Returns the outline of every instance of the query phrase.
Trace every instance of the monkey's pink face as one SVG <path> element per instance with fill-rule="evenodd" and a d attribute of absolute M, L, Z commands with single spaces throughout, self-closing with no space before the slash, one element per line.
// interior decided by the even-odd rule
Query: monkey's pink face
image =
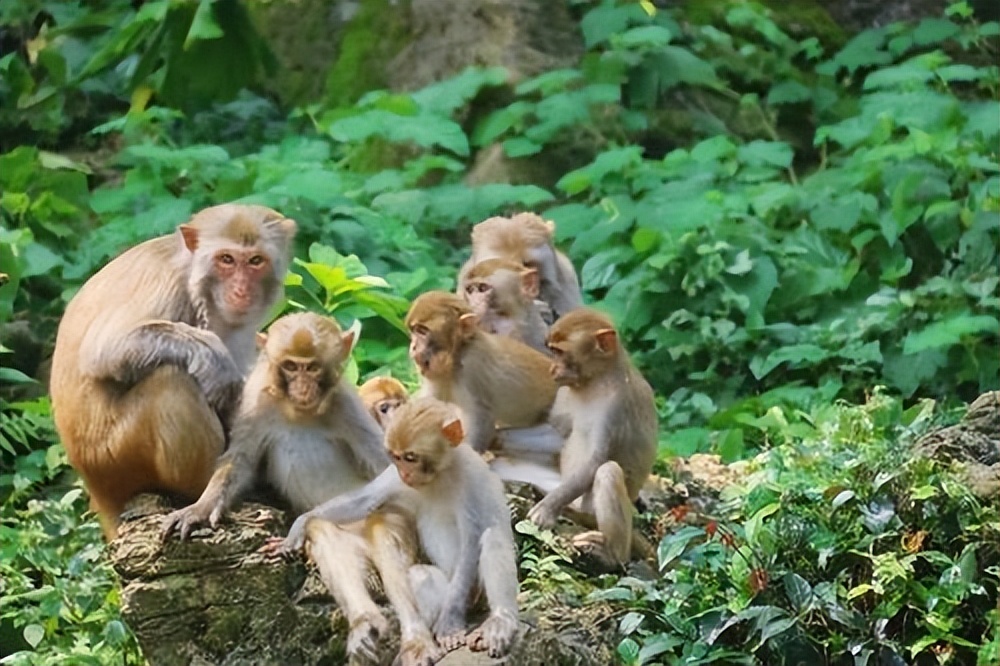
<path fill-rule="evenodd" d="M 470 281 L 465 287 L 465 299 L 475 314 L 482 316 L 494 305 L 494 291 L 492 285 L 485 281 Z"/>
<path fill-rule="evenodd" d="M 298 411 L 313 411 L 318 407 L 324 391 L 324 372 L 320 364 L 315 359 L 287 358 L 279 366 L 281 375 L 284 380 L 286 393 L 288 400 Z"/>
<path fill-rule="evenodd" d="M 268 297 L 268 281 L 273 279 L 272 263 L 267 255 L 254 248 L 246 249 L 229 249 L 220 250 L 214 254 L 212 265 L 219 289 L 216 293 L 216 304 L 228 315 L 228 319 L 238 321 L 266 304 Z"/>
<path fill-rule="evenodd" d="M 408 486 L 414 488 L 419 488 L 427 484 L 434 479 L 436 475 L 434 467 L 427 458 L 413 451 L 408 450 L 402 452 L 390 450 L 389 454 L 396 467 L 401 480 Z"/>
<path fill-rule="evenodd" d="M 558 386 L 575 386 L 580 382 L 581 378 L 580 370 L 578 366 L 575 362 L 572 354 L 558 345 L 550 344 L 549 349 L 552 355 L 552 362 L 550 366 L 550 374 Z"/>

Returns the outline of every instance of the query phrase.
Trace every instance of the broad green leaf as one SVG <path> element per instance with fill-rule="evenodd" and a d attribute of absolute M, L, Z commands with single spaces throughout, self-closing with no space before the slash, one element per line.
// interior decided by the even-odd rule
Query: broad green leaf
<path fill-rule="evenodd" d="M 964 337 L 982 333 L 997 335 L 1000 330 L 1000 323 L 995 316 L 983 315 L 973 315 L 969 313 L 960 313 L 935 322 L 922 329 L 909 332 L 904 339 L 903 350 L 904 355 L 916 354 L 925 350 L 952 346 L 960 343 Z"/>
<path fill-rule="evenodd" d="M 41 625 L 35 624 L 28 624 L 23 629 L 22 634 L 25 640 L 32 648 L 36 648 L 41 642 L 45 634 L 45 630 Z"/>
<path fill-rule="evenodd" d="M 756 379 L 761 379 L 766 376 L 781 364 L 787 362 L 794 368 L 821 362 L 831 356 L 830 352 L 816 345 L 807 343 L 787 346 L 778 349 L 772 352 L 765 358 L 756 355 L 750 362 L 750 369 Z"/>
<path fill-rule="evenodd" d="M 793 158 L 793 151 L 787 143 L 770 141 L 756 140 L 737 148 L 737 156 L 743 162 L 750 165 L 765 165 L 786 168 L 790 166 Z"/>
<path fill-rule="evenodd" d="M 801 83 L 795 80 L 786 80 L 773 85 L 769 91 L 766 99 L 768 104 L 776 105 L 796 103 L 808 101 L 811 96 L 811 90 Z"/>
<path fill-rule="evenodd" d="M 811 604 L 813 596 L 812 588 L 810 584 L 798 574 L 790 571 L 783 576 L 782 581 L 786 595 L 791 603 L 796 612 L 801 613 L 807 610 Z"/>
<path fill-rule="evenodd" d="M 465 157 L 469 154 L 468 141 L 460 125 L 448 119 L 435 115 L 403 116 L 376 109 L 336 121 L 329 126 L 328 134 L 337 141 L 358 143 L 374 136 L 380 136 L 394 142 L 412 142 L 423 147 L 441 147 Z"/>
<path fill-rule="evenodd" d="M 510 73 L 503 67 L 482 68 L 478 67 L 468 67 L 459 74 L 441 82 L 435 83 L 415 92 L 411 95 L 424 111 L 441 116 L 449 116 L 467 104 L 485 87 L 504 85 Z"/>
<path fill-rule="evenodd" d="M 213 11 L 214 0 L 200 0 L 194 14 L 191 24 L 184 41 L 184 48 L 189 49 L 195 42 L 203 40 L 213 40 L 223 37 L 224 33 L 214 18 Z"/>
<path fill-rule="evenodd" d="M 615 45 L 626 48 L 657 47 L 661 47 L 666 45 L 672 40 L 672 35 L 671 31 L 664 27 L 659 25 L 649 25 L 630 29 L 619 35 L 614 41 Z"/>
<path fill-rule="evenodd" d="M 658 549 L 658 559 L 660 572 L 665 569 L 684 552 L 690 542 L 697 537 L 702 537 L 706 534 L 702 528 L 690 525 L 686 525 L 681 527 L 677 530 L 665 536 L 660 542 Z"/>

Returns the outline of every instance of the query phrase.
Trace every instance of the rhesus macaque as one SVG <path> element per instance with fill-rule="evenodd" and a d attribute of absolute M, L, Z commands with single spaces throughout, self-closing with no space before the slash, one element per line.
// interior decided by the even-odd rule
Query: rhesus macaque
<path fill-rule="evenodd" d="M 553 354 L 552 375 L 560 386 L 550 420 L 555 432 L 567 438 L 560 454 L 560 479 L 558 485 L 551 487 L 551 476 L 542 468 L 539 486 L 548 493 L 529 511 L 528 518 L 542 527 L 552 527 L 563 509 L 569 508 L 596 521 L 596 529 L 576 536 L 573 543 L 581 549 L 592 552 L 607 564 L 616 565 L 628 560 L 633 544 L 631 517 L 633 504 L 650 473 L 656 454 L 657 417 L 652 389 L 630 362 L 611 321 L 604 315 L 587 307 L 573 311 L 558 320 L 549 331 L 548 344 Z M 503 478 L 532 481 L 529 477 L 518 479 L 497 468 Z M 516 442 L 506 442 L 505 446 L 514 449 Z M 512 431 L 506 434 L 513 438 L 517 433 Z"/>
<path fill-rule="evenodd" d="M 256 331 L 281 294 L 296 223 L 268 207 L 226 204 L 202 210 L 173 234 L 149 240 L 121 254 L 88 280 L 68 305 L 59 327 L 53 359 L 50 390 L 56 425 L 70 461 L 83 478 L 107 539 L 114 539 L 126 501 L 142 492 L 162 490 L 195 499 L 204 489 L 225 446 L 225 434 L 237 405 L 244 375 L 253 361 Z"/>
<path fill-rule="evenodd" d="M 488 332 L 519 340 L 537 350 L 548 353 L 545 343 L 547 326 L 534 301 L 539 297 L 539 278 L 537 268 L 527 268 L 505 259 L 490 259 L 478 263 L 469 269 L 465 277 L 465 288 L 463 296 L 478 319 L 479 326 Z"/>
<path fill-rule="evenodd" d="M 336 496 L 360 487 L 383 471 L 389 464 L 381 430 L 361 401 L 355 388 L 340 378 L 353 343 L 354 331 L 343 332 L 334 320 L 311 313 L 295 313 L 276 320 L 262 337 L 263 348 L 245 386 L 229 449 L 220 459 L 208 486 L 197 503 L 169 514 L 163 522 L 164 540 L 176 529 L 184 539 L 195 526 L 207 522 L 213 529 L 238 498 L 260 477 L 287 500 L 296 514 L 301 514 Z M 349 621 L 348 651 L 353 654 L 373 655 L 378 637 L 387 631 L 387 623 L 365 586 L 369 560 L 381 572 L 387 597 L 405 611 L 408 602 L 413 616 L 417 613 L 405 573 L 415 554 L 398 545 L 412 542 L 410 518 L 402 511 L 383 511 L 362 522 L 340 526 L 324 521 L 312 521 L 307 534 L 309 557 L 317 564 L 321 577 Z M 420 638 L 430 640 L 425 630 Z"/>
<path fill-rule="evenodd" d="M 420 546 L 430 563 L 412 565 L 407 571 L 420 613 L 413 621 L 430 626 L 440 646 L 449 651 L 466 644 L 472 650 L 486 650 L 491 657 L 506 655 L 518 631 L 517 591 L 518 583 L 510 515 L 501 481 L 474 450 L 463 445 L 463 426 L 450 406 L 431 397 L 418 397 L 399 408 L 386 433 L 386 445 L 394 464 L 366 487 L 331 500 L 298 518 L 280 548 L 291 552 L 301 548 L 315 519 L 341 523 L 359 520 L 390 503 L 414 507 Z M 491 613 L 480 627 L 466 635 L 466 612 L 470 597 L 477 588 L 483 590 Z M 402 664 L 427 663 L 410 659 L 410 652 L 424 647 L 404 640 L 400 655 Z"/>
<path fill-rule="evenodd" d="M 464 293 L 466 286 L 466 277 L 472 267 L 478 263 L 493 258 L 504 258 L 528 268 L 537 268 L 540 280 L 540 299 L 550 306 L 553 317 L 557 318 L 582 305 L 582 296 L 576 272 L 570 260 L 553 246 L 554 222 L 544 220 L 534 213 L 522 213 L 509 217 L 493 217 L 483 221 L 474 226 L 471 233 L 472 255 L 460 270 L 458 278 L 458 293 Z"/>
<path fill-rule="evenodd" d="M 422 375 L 421 395 L 429 395 L 457 405 L 461 410 L 466 439 L 477 452 L 483 453 L 494 440 L 497 424 L 508 427 L 534 426 L 545 421 L 555 395 L 556 385 L 548 371 L 550 360 L 543 354 L 518 341 L 488 333 L 478 327 L 476 317 L 466 303 L 456 295 L 440 291 L 431 291 L 423 294 L 413 301 L 405 321 L 411 336 L 409 353 Z"/>
<path fill-rule="evenodd" d="M 384 431 L 389 419 L 395 411 L 408 400 L 408 393 L 404 385 L 394 378 L 386 376 L 378 376 L 370 379 L 359 387 L 359 395 L 365 406 Z"/>

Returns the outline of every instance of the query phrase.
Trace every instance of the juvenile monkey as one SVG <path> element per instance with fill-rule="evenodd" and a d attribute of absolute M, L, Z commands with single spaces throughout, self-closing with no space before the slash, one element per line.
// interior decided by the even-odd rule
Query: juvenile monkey
<path fill-rule="evenodd" d="M 466 275 L 464 297 L 478 319 L 479 325 L 488 332 L 518 340 L 537 350 L 547 353 L 545 342 L 547 327 L 535 301 L 539 296 L 539 278 L 537 268 L 527 268 L 505 259 L 489 259 L 473 265 Z"/>
<path fill-rule="evenodd" d="M 67 306 L 58 331 L 53 359 L 50 391 L 56 425 L 70 461 L 83 478 L 107 539 L 115 538 L 121 512 L 130 498 L 147 491 L 173 492 L 193 499 L 202 492 L 225 445 L 225 432 L 238 401 L 245 372 L 254 359 L 256 330 L 281 294 L 296 223 L 267 207 L 226 204 L 202 210 L 173 234 L 149 240 L 123 253 L 90 278 Z"/>
<path fill-rule="evenodd" d="M 518 587 L 514 543 L 510 523 L 510 515 L 501 481 L 471 447 L 462 446 L 463 430 L 451 407 L 433 398 L 417 398 L 400 407 L 386 431 L 386 444 L 394 465 L 365 487 L 321 505 L 297 519 L 280 548 L 286 551 L 299 551 L 315 519 L 341 523 L 359 520 L 391 502 L 414 507 L 420 546 L 431 564 L 410 566 L 408 574 L 420 613 L 414 621 L 431 628 L 440 646 L 449 651 L 465 645 L 498 658 L 508 652 L 518 629 L 517 593 Z M 491 613 L 480 627 L 466 635 L 466 612 L 470 596 L 477 587 L 484 592 Z M 413 651 L 427 651 L 421 644 L 404 641 L 399 658 L 403 664 L 425 664 L 411 659 Z"/>
<path fill-rule="evenodd" d="M 394 378 L 386 376 L 378 376 L 370 379 L 359 387 L 359 395 L 366 408 L 385 431 L 389 419 L 396 410 L 408 400 L 408 393 L 404 385 Z"/>
<path fill-rule="evenodd" d="M 521 213 L 510 217 L 493 217 L 483 221 L 474 226 L 471 233 L 472 251 L 471 258 L 461 267 L 458 278 L 458 293 L 464 293 L 466 286 L 466 276 L 474 265 L 487 259 L 504 258 L 528 268 L 535 268 L 539 271 L 540 287 L 540 297 L 551 309 L 553 318 L 557 318 L 582 304 L 582 296 L 576 271 L 568 258 L 553 246 L 554 222 L 544 220 L 534 213 Z"/>
<path fill-rule="evenodd" d="M 526 427 L 544 422 L 555 396 L 556 386 L 548 372 L 549 360 L 545 355 L 515 340 L 488 333 L 478 327 L 476 317 L 462 298 L 446 292 L 430 291 L 414 299 L 405 321 L 411 336 L 409 353 L 422 375 L 421 394 L 456 404 L 461 410 L 466 439 L 477 452 L 484 452 L 493 440 L 497 423 L 509 427 Z"/>
<path fill-rule="evenodd" d="M 640 489 L 650 473 L 656 454 L 657 417 L 652 389 L 632 364 L 620 343 L 612 322 L 604 315 L 587 307 L 570 312 L 555 323 L 549 333 L 548 344 L 553 355 L 552 375 L 560 386 L 550 420 L 555 431 L 567 438 L 560 454 L 559 484 L 551 487 L 551 476 L 542 468 L 540 486 L 549 492 L 529 511 L 528 518 L 542 527 L 552 527 L 563 509 L 569 508 L 595 521 L 596 529 L 577 536 L 574 542 L 577 547 L 590 551 L 608 564 L 619 564 L 628 560 L 632 545 L 631 509 Z M 498 468 L 502 477 L 514 479 L 516 475 L 508 475 Z"/>
<path fill-rule="evenodd" d="M 229 450 L 221 457 L 207 488 L 195 504 L 169 514 L 162 525 L 164 540 L 176 529 L 184 539 L 195 526 L 206 522 L 214 528 L 237 499 L 258 480 L 268 484 L 287 500 L 298 515 L 336 496 L 360 487 L 386 469 L 390 461 L 382 444 L 383 433 L 360 400 L 355 388 L 340 377 L 353 343 L 354 331 L 343 332 L 334 320 L 311 313 L 296 313 L 276 320 L 263 338 L 263 348 L 245 387 Z M 322 578 L 350 624 L 347 647 L 350 654 L 373 654 L 378 637 L 386 631 L 388 624 L 364 585 L 369 561 L 380 571 L 388 598 L 400 607 L 417 614 L 404 572 L 414 555 L 398 545 L 412 542 L 406 515 L 388 510 L 357 523 L 340 526 L 324 521 L 311 522 L 308 532 L 308 554 L 316 564 Z"/>

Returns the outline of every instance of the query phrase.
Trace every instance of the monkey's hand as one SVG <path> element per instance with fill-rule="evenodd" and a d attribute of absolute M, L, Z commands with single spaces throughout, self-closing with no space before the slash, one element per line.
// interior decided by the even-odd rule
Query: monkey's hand
<path fill-rule="evenodd" d="M 532 507 L 527 514 L 527 519 L 544 529 L 551 529 L 556 525 L 559 516 L 561 512 L 561 508 L 548 501 L 548 495 Z"/>
<path fill-rule="evenodd" d="M 182 540 L 186 540 L 195 527 L 207 523 L 214 529 L 218 524 L 221 514 L 221 507 L 196 502 L 195 504 L 173 511 L 164 518 L 161 528 L 161 538 L 165 543 L 174 531 L 178 532 Z"/>
<path fill-rule="evenodd" d="M 308 513 L 299 516 L 294 522 L 286 538 L 276 537 L 269 538 L 258 551 L 262 553 L 274 557 L 280 557 L 284 559 L 291 559 L 298 556 L 302 552 L 305 542 L 305 526 L 310 517 Z"/>

